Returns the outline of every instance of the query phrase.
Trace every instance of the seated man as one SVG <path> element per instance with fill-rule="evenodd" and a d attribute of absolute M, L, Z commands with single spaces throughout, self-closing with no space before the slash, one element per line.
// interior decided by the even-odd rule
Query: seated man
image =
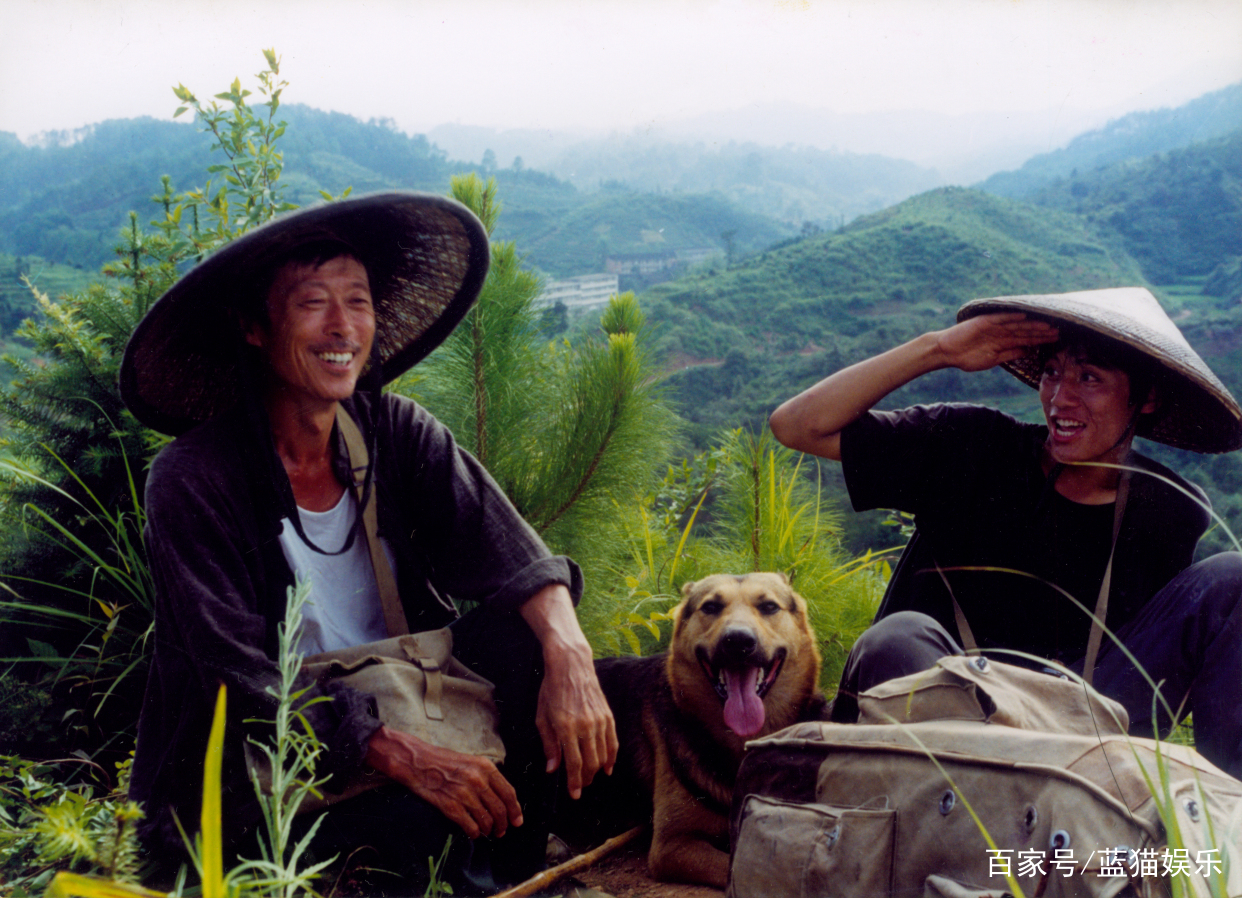
<path fill-rule="evenodd" d="M 367 764 L 392 782 L 332 806 L 312 848 L 319 859 L 367 844 L 380 852 L 362 861 L 400 874 L 397 892 L 412 894 L 451 834 L 457 835 L 445 874 L 457 893 L 495 890 L 495 880 L 516 881 L 542 866 L 555 769 L 563 764 L 572 796 L 616 759 L 616 732 L 572 605 L 582 593 L 581 573 L 570 559 L 552 556 L 475 459 L 424 409 L 380 388 L 434 349 L 468 310 L 484 281 L 489 253 L 486 234 L 465 208 L 447 199 L 400 192 L 338 202 L 283 217 L 238 239 L 193 269 L 150 309 L 128 345 L 121 373 L 122 396 L 139 421 L 178 438 L 155 458 L 147 484 L 146 540 L 156 591 L 154 650 L 133 767 L 131 795 L 146 808 L 140 831 L 157 856 L 183 856 L 176 819 L 191 833 L 197 829 L 205 748 L 218 684 L 228 685 L 228 723 L 223 770 L 226 835 L 234 852 L 257 858 L 258 809 L 243 761 L 243 736 L 263 736 L 260 720 L 273 720 L 276 635 L 295 576 L 312 584 L 301 648 L 310 653 L 354 646 L 391 636 L 360 518 L 345 444 L 335 422 L 340 408 L 356 423 L 369 446 L 366 480 L 376 497 L 380 540 L 394 570 L 404 615 L 415 632 L 452 624 L 455 656 L 494 683 L 507 755 L 503 773 L 492 761 L 437 747 L 382 725 L 369 711 L 369 697 L 338 684 L 306 713 L 324 747 L 317 774 L 345 776 Z M 454 599 L 478 604 L 459 619 Z"/>
<path fill-rule="evenodd" d="M 1076 669 L 1127 708 L 1134 734 L 1150 736 L 1192 712 L 1197 749 L 1233 776 L 1242 775 L 1242 556 L 1228 552 L 1192 565 L 1192 552 L 1210 520 L 1203 492 L 1130 448 L 1135 434 L 1182 448 L 1215 453 L 1242 447 L 1242 410 L 1145 289 L 1128 288 L 1053 295 L 1001 297 L 970 302 L 958 313 L 959 323 L 842 370 L 781 405 L 771 417 L 772 432 L 787 446 L 839 461 L 855 509 L 896 508 L 915 514 L 915 532 L 894 571 L 876 621 L 850 652 L 832 718 L 847 722 L 857 719 L 856 695 L 882 681 L 928 668 L 942 655 L 977 647 L 1008 661 L 1042 667 L 1046 658 Z M 1045 424 L 1025 424 L 989 408 L 955 404 L 920 406 L 889 413 L 871 410 L 888 393 L 928 372 L 949 366 L 973 373 L 1000 364 L 1039 391 Z M 1153 720 L 1153 682 L 1161 685 L 1157 714 Z M 1108 636 L 1092 626 L 1092 613 L 1107 625 Z M 1116 645 L 1118 639 L 1139 663 L 1139 670 Z"/>

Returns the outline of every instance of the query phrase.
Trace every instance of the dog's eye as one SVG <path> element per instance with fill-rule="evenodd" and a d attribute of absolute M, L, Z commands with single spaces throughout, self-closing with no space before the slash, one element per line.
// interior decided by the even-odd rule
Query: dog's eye
<path fill-rule="evenodd" d="M 700 606 L 699 610 L 706 615 L 717 615 L 722 611 L 724 606 L 721 602 L 714 600 L 710 600 L 705 602 Z"/>
<path fill-rule="evenodd" d="M 776 601 L 770 600 L 765 600 L 758 605 L 757 607 L 760 613 L 764 615 L 773 615 L 777 613 L 781 610 L 781 606 Z"/>

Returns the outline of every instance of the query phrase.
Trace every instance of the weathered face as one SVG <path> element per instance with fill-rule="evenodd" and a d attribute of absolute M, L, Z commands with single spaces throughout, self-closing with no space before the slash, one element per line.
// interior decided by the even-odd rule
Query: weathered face
<path fill-rule="evenodd" d="M 366 268 L 351 256 L 339 256 L 317 265 L 292 262 L 279 270 L 267 295 L 268 324 L 253 323 L 245 336 L 248 342 L 262 349 L 268 371 L 284 394 L 313 402 L 334 402 L 350 397 L 369 357 L 375 332 L 375 315 Z"/>
<path fill-rule="evenodd" d="M 1130 378 L 1123 370 L 1094 361 L 1072 348 L 1059 351 L 1046 362 L 1039 385 L 1039 393 L 1049 432 L 1048 447 L 1054 460 L 1061 463 L 1094 461 L 1116 463 L 1123 459 L 1130 445 L 1130 436 L 1127 432 L 1136 411 L 1130 402 Z M 1150 413 L 1154 408 L 1154 402 L 1149 400 L 1137 411 Z"/>
<path fill-rule="evenodd" d="M 799 692 L 798 703 L 813 686 L 819 669 L 818 653 L 807 621 L 806 602 L 792 590 L 783 574 L 759 573 L 741 576 L 714 575 L 683 587 L 683 601 L 676 611 L 670 662 L 680 666 L 683 678 L 695 677 L 723 703 L 723 723 L 743 739 L 759 733 L 768 715 L 764 702 L 784 687 Z M 790 700 L 781 695 L 782 706 Z"/>

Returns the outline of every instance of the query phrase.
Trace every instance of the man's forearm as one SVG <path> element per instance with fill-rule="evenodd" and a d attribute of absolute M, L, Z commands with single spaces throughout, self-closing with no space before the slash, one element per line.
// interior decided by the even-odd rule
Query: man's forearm
<path fill-rule="evenodd" d="M 930 332 L 888 351 L 838 371 L 782 404 L 770 417 L 770 426 L 774 435 L 783 444 L 797 450 L 836 460 L 840 459 L 840 431 L 859 418 L 892 391 L 926 373 L 944 366 L 944 356 L 939 350 L 938 335 Z"/>
<path fill-rule="evenodd" d="M 884 353 L 842 369 L 782 404 L 771 416 L 770 427 L 779 441 L 791 448 L 840 461 L 840 432 L 892 391 L 933 370 L 952 367 L 965 371 L 981 371 L 1026 355 L 1036 347 L 1058 339 L 1057 327 L 1045 322 L 1027 319 L 1024 313 L 999 313 L 977 316 L 940 331 L 930 332 Z"/>
<path fill-rule="evenodd" d="M 548 584 L 519 607 L 520 613 L 542 646 L 545 660 L 551 655 L 557 655 L 566 651 L 585 651 L 587 658 L 591 656 L 590 646 L 581 630 L 568 589 L 563 584 Z"/>

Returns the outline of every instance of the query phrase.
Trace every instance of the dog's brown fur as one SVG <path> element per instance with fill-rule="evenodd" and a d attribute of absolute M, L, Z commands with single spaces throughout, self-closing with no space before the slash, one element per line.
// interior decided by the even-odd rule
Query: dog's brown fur
<path fill-rule="evenodd" d="M 648 864 L 656 879 L 705 883 L 724 888 L 728 873 L 728 818 L 735 779 L 747 739 L 763 736 L 799 721 L 824 717 L 825 701 L 817 689 L 820 658 L 802 597 L 792 590 L 784 574 L 760 573 L 741 576 L 714 575 L 683 587 L 683 599 L 675 611 L 670 651 L 665 656 L 597 661 L 600 678 L 617 719 L 621 750 L 613 797 L 623 802 L 626 779 L 637 779 L 650 803 L 653 829 Z M 724 668 L 743 671 L 759 667 L 758 683 L 772 679 L 762 697 L 763 723 L 756 731 L 741 736 L 725 723 L 724 702 L 715 683 Z M 757 723 L 752 712 L 745 728 Z"/>

